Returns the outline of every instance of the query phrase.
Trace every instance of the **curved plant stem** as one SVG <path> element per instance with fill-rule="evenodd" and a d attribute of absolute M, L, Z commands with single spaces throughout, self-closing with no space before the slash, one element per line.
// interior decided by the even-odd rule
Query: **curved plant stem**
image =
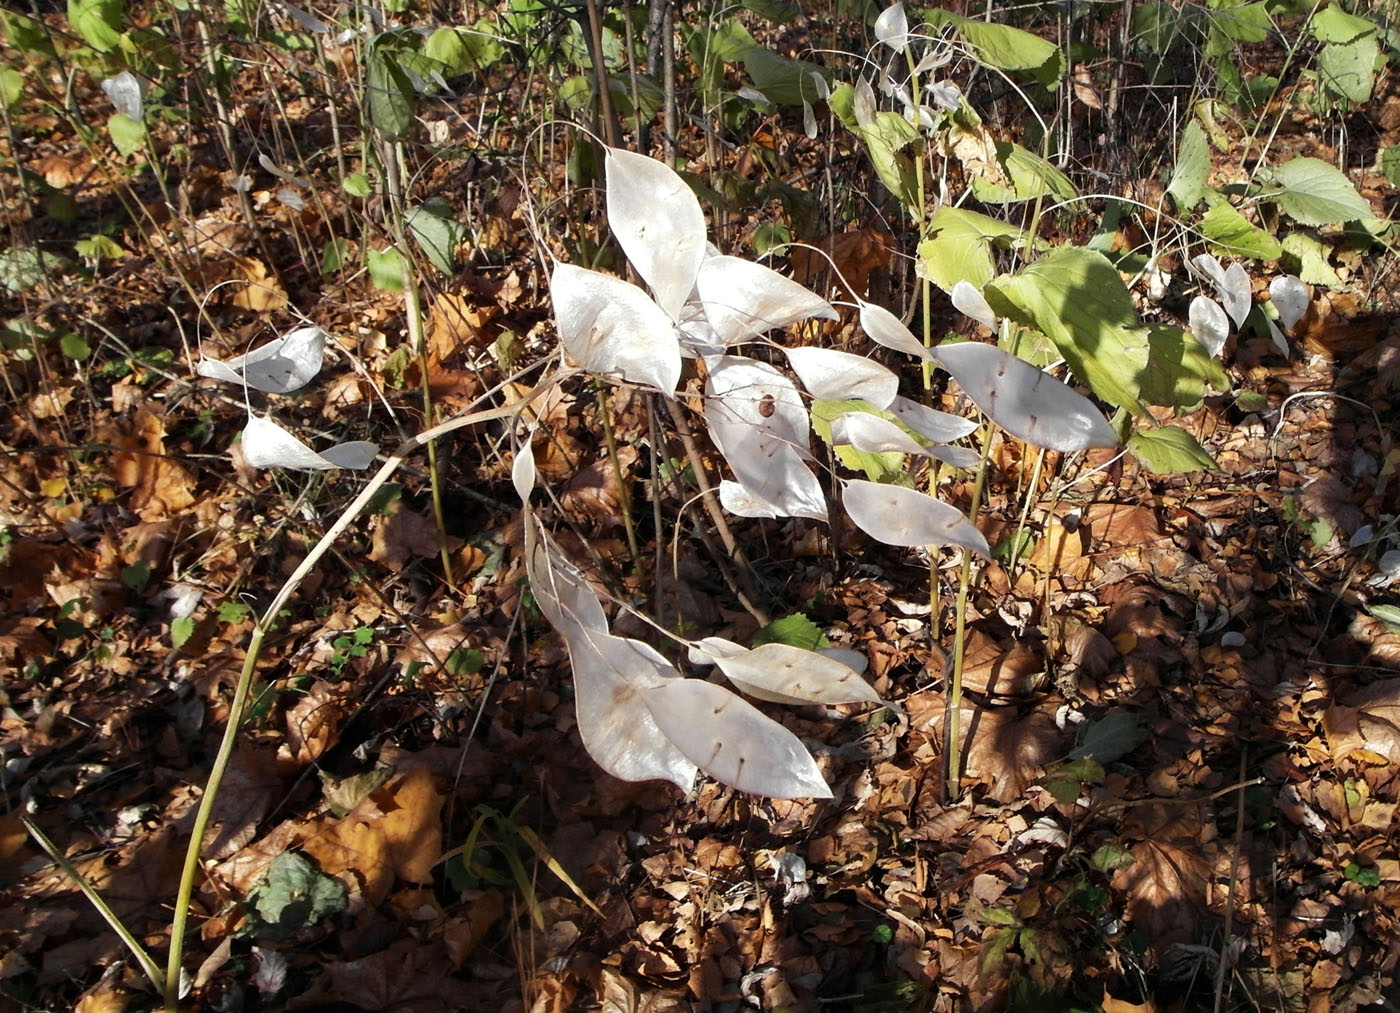
<path fill-rule="evenodd" d="M 946 768 L 945 789 L 951 799 L 960 795 L 961 749 L 960 711 L 962 698 L 962 678 L 965 654 L 966 617 L 969 591 L 972 581 L 972 555 L 964 549 L 959 578 L 955 620 L 953 663 L 948 685 L 945 713 L 946 745 Z M 981 442 L 982 450 L 968 514 L 971 523 L 976 524 L 985 485 L 991 440 L 989 430 Z"/>
<path fill-rule="evenodd" d="M 97 891 L 48 838 L 27 816 L 20 814 L 21 821 L 32 837 L 57 865 L 72 879 L 113 931 L 118 935 L 135 957 L 142 970 L 158 992 L 165 989 L 165 978 L 156 962 L 107 904 Z"/>
<path fill-rule="evenodd" d="M 561 377 L 554 375 L 544 378 L 518 403 L 458 416 L 410 438 L 392 454 L 286 580 L 253 631 L 231 703 L 225 730 L 197 811 L 176 898 L 165 982 L 165 1011 L 177 1013 L 184 942 L 190 901 L 193 893 L 203 840 L 224 774 L 232 756 L 262 644 L 285 604 L 339 537 L 370 503 L 373 497 L 413 452 L 456 430 L 471 425 L 514 416 Z"/>
<path fill-rule="evenodd" d="M 607 388 L 601 381 L 595 380 L 594 387 L 609 460 L 619 495 L 619 503 L 634 571 L 639 577 L 643 570 L 628 491 L 618 454 L 616 441 L 610 414 Z"/>

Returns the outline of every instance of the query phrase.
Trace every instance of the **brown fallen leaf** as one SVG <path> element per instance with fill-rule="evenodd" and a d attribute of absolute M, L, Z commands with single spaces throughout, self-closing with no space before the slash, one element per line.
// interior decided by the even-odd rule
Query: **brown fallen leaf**
<path fill-rule="evenodd" d="M 1124 822 L 1123 834 L 1136 842 L 1129 846 L 1135 862 L 1116 871 L 1111 887 L 1127 895 L 1127 916 L 1159 953 L 1176 943 L 1197 941 L 1206 897 L 1206 886 L 1216 851 L 1214 826 L 1201 820 L 1197 806 L 1155 804 L 1132 809 Z"/>
<path fill-rule="evenodd" d="M 344 696 L 343 689 L 318 680 L 310 689 L 286 714 L 287 740 L 278 748 L 278 759 L 299 768 L 316 761 L 334 742 L 348 715 L 341 701 Z"/>
<path fill-rule="evenodd" d="M 415 557 L 436 557 L 440 551 L 437 522 L 427 514 L 400 508 L 390 515 L 375 517 L 370 558 L 397 574 Z M 461 546 L 461 539 L 449 537 L 447 542 L 450 552 Z"/>
<path fill-rule="evenodd" d="M 177 514 L 195 503 L 193 476 L 166 451 L 165 443 L 166 429 L 163 420 L 153 412 L 142 409 L 127 423 L 120 425 L 112 441 L 120 450 L 111 458 L 110 473 L 118 485 L 131 490 L 128 506 L 144 520 L 152 521 Z"/>
<path fill-rule="evenodd" d="M 1045 766 L 1066 754 L 1068 746 L 1067 738 L 1049 715 L 1036 711 L 1021 717 L 1013 706 L 980 708 L 966 702 L 960 711 L 964 777 L 987 786 L 987 797 L 998 802 L 1009 802 L 1021 796 L 1027 788 L 1043 775 Z M 941 691 L 927 691 L 912 695 L 908 700 L 911 728 L 941 744 L 943 740 L 945 701 Z"/>
<path fill-rule="evenodd" d="M 1329 748 L 1335 760 L 1350 760 L 1368 763 L 1400 764 L 1400 677 L 1381 680 L 1345 698 L 1343 703 L 1331 705 L 1323 715 L 1323 726 Z"/>
<path fill-rule="evenodd" d="M 259 259 L 247 257 L 235 257 L 228 262 L 228 270 L 231 278 L 247 283 L 235 286 L 230 302 L 236 307 L 262 313 L 269 313 L 285 309 L 290 301 L 278 278 L 269 275 L 266 265 Z"/>

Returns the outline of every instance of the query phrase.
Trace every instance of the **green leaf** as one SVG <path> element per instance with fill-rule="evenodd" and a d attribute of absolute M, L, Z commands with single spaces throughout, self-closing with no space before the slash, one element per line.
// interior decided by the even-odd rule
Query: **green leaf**
<path fill-rule="evenodd" d="M 1400 633 L 1400 607 L 1382 604 L 1368 604 L 1364 607 L 1368 614 L 1384 623 L 1393 632 Z"/>
<path fill-rule="evenodd" d="M 0 67 L 0 104 L 7 108 L 15 106 L 23 95 L 25 90 L 25 83 L 23 74 L 10 67 Z"/>
<path fill-rule="evenodd" d="M 1383 148 L 1381 152 L 1381 169 L 1387 180 L 1394 186 L 1400 186 L 1400 145 L 1391 145 Z"/>
<path fill-rule="evenodd" d="M 196 624 L 192 616 L 174 618 L 171 622 L 171 640 L 174 647 L 179 648 L 189 641 L 194 632 Z"/>
<path fill-rule="evenodd" d="M 1265 2 L 1237 3 L 1231 0 L 1210 4 L 1215 10 L 1209 14 L 1210 36 L 1206 51 L 1208 57 L 1217 57 L 1231 51 L 1234 43 L 1257 43 L 1266 40 L 1272 27 L 1272 22 Z"/>
<path fill-rule="evenodd" d="M 368 78 L 367 82 L 369 118 L 371 124 L 387 141 L 401 140 L 409 134 L 415 123 L 415 103 L 417 90 L 400 62 L 401 52 L 391 33 L 384 33 L 371 44 L 368 55 Z"/>
<path fill-rule="evenodd" d="M 838 416 L 854 411 L 867 411 L 900 425 L 893 415 L 877 410 L 868 402 L 856 400 L 840 401 L 817 399 L 811 404 L 811 419 L 813 428 L 821 439 L 832 447 L 839 462 L 852 471 L 863 471 L 871 481 L 892 484 L 909 485 L 903 454 L 892 452 L 874 453 L 863 451 L 846 444 L 833 444 L 831 436 L 831 421 Z"/>
<path fill-rule="evenodd" d="M 63 258 L 42 253 L 38 248 L 31 246 L 18 246 L 0 252 L 0 285 L 12 292 L 19 293 L 35 287 L 47 279 L 50 273 L 62 267 L 66 262 Z"/>
<path fill-rule="evenodd" d="M 142 149 L 146 138 L 146 129 L 144 123 L 134 121 L 120 112 L 110 116 L 107 123 L 109 135 L 114 145 L 123 156 L 129 157 Z"/>
<path fill-rule="evenodd" d="M 1283 252 L 1282 263 L 1304 283 L 1324 286 L 1333 289 L 1340 289 L 1345 286 L 1330 264 L 1330 248 L 1317 239 L 1301 231 L 1292 231 L 1285 236 L 1282 244 Z"/>
<path fill-rule="evenodd" d="M 453 77 L 485 70 L 500 62 L 504 55 L 504 48 L 496 35 L 490 22 L 480 21 L 473 28 L 453 27 L 439 28 L 429 36 L 424 46 L 424 55 L 442 64 L 444 77 Z"/>
<path fill-rule="evenodd" d="M 403 260 L 398 250 L 392 246 L 382 250 L 368 250 L 367 261 L 371 279 L 376 288 L 384 291 L 397 292 L 402 291 L 404 286 L 403 275 Z"/>
<path fill-rule="evenodd" d="M 1180 328 L 1168 325 L 1148 325 L 1149 359 L 1142 377 L 1142 399 L 1149 404 L 1188 409 L 1203 400 L 1206 384 L 1218 391 L 1229 390 L 1230 382 L 1223 369 L 1192 334 Z"/>
<path fill-rule="evenodd" d="M 1334 166 L 1317 158 L 1299 157 L 1284 163 L 1274 170 L 1273 179 L 1283 190 L 1270 196 L 1277 200 L 1282 210 L 1300 224 L 1312 226 L 1329 225 L 1371 219 L 1374 213 L 1368 201 L 1360 195 L 1347 177 Z"/>
<path fill-rule="evenodd" d="M 226 624 L 235 625 L 240 623 L 247 619 L 251 613 L 251 608 L 246 602 L 229 600 L 221 603 L 218 608 L 217 613 L 219 621 Z"/>
<path fill-rule="evenodd" d="M 445 274 L 451 275 L 455 268 L 455 248 L 466 237 L 466 229 L 454 216 L 450 205 L 440 198 L 435 198 L 409 210 L 405 215 L 405 225 L 431 263 Z"/>
<path fill-rule="evenodd" d="M 1063 246 L 1044 256 L 1017 275 L 1002 275 L 985 286 L 982 292 L 997 315 L 1037 329 L 1050 338 L 1073 370 L 1099 397 L 1136 415 L 1147 414 L 1141 399 L 1142 376 L 1149 358 L 1148 332 L 1139 325 L 1130 294 L 1116 269 L 1101 253 L 1073 246 Z"/>
<path fill-rule="evenodd" d="M 336 238 L 327 242 L 323 248 L 323 253 L 320 263 L 320 272 L 323 277 L 331 275 L 339 271 L 345 266 L 349 253 L 349 241 L 343 238 Z"/>
<path fill-rule="evenodd" d="M 901 115 L 888 111 L 880 111 L 870 125 L 857 125 L 856 131 L 864 142 L 878 177 L 902 205 L 912 213 L 918 213 L 917 173 L 913 162 L 899 150 L 917 135 L 913 128 Z"/>
<path fill-rule="evenodd" d="M 1308 28 L 1318 41 L 1328 43 L 1349 44 L 1361 38 L 1377 34 L 1377 25 L 1369 19 L 1348 13 L 1338 5 L 1334 3 L 1319 11 L 1310 20 Z"/>
<path fill-rule="evenodd" d="M 1103 781 L 1105 774 L 1103 766 L 1091 755 L 1061 764 L 1047 773 L 1039 782 L 1058 801 L 1063 804 L 1073 803 L 1079 796 L 1085 783 L 1097 784 Z"/>
<path fill-rule="evenodd" d="M 924 11 L 925 22 L 933 26 L 952 25 L 981 62 L 1005 71 L 1025 71 L 1048 90 L 1058 85 L 1065 69 L 1064 53 L 1059 47 L 1031 33 L 1008 26 L 966 17 L 941 9 Z"/>
<path fill-rule="evenodd" d="M 68 19 L 71 26 L 93 50 L 103 53 L 111 52 L 119 46 L 121 39 L 121 27 L 124 16 L 124 3 L 120 0 L 68 0 Z"/>
<path fill-rule="evenodd" d="M 1192 118 L 1183 130 L 1179 141 L 1175 169 L 1166 189 L 1173 198 L 1179 214 L 1189 212 L 1198 204 L 1205 194 L 1210 163 L 1209 151 L 1204 131 L 1198 122 Z"/>
<path fill-rule="evenodd" d="M 1317 67 L 1320 78 L 1328 90 L 1350 102 L 1359 104 L 1370 101 L 1380 52 L 1379 40 L 1373 36 L 1368 36 L 1347 44 L 1327 44 L 1317 53 Z"/>
<path fill-rule="evenodd" d="M 1217 471 L 1222 470 L 1211 456 L 1188 431 L 1179 427 L 1165 426 L 1157 429 L 1133 432 L 1127 442 L 1127 450 L 1132 454 L 1150 471 L 1157 474 L 1176 473 L 1202 470 Z"/>
<path fill-rule="evenodd" d="M 122 584 L 129 589 L 137 593 L 144 591 L 149 584 L 151 576 L 151 567 L 145 560 L 139 560 L 134 563 L 123 567 L 120 572 L 120 579 Z"/>
<path fill-rule="evenodd" d="M 1282 247 L 1272 235 L 1251 223 L 1221 196 L 1208 191 L 1205 198 L 1211 206 L 1201 220 L 1200 228 L 1212 252 L 1221 255 L 1250 258 L 1267 261 L 1277 260 L 1282 254 Z"/>
<path fill-rule="evenodd" d="M 1135 863 L 1135 858 L 1129 849 L 1118 843 L 1109 843 L 1098 847 L 1090 858 L 1091 865 L 1102 873 L 1110 873 L 1120 868 L 1126 867 Z"/>
<path fill-rule="evenodd" d="M 126 255 L 126 251 L 115 241 L 107 236 L 99 234 L 75 242 L 75 249 L 79 256 L 85 260 L 99 262 L 106 260 L 115 260 L 120 259 Z"/>
<path fill-rule="evenodd" d="M 1361 886 L 1368 887 L 1374 887 L 1380 885 L 1381 877 L 1377 868 L 1361 866 L 1354 862 L 1348 862 L 1343 871 L 1344 877 L 1349 881 L 1354 882 Z"/>
<path fill-rule="evenodd" d="M 761 257 L 775 248 L 784 246 L 792 241 L 793 236 L 791 227 L 780 222 L 763 222 L 756 227 L 750 238 L 750 243 L 756 255 Z"/>
<path fill-rule="evenodd" d="M 342 188 L 348 195 L 359 198 L 368 198 L 371 193 L 371 186 L 368 176 L 362 172 L 353 172 L 342 181 Z"/>
<path fill-rule="evenodd" d="M 975 197 L 984 203 L 1003 204 L 1052 196 L 1064 201 L 1074 201 L 1079 195 L 1070 179 L 1047 160 L 1018 144 L 1000 141 L 995 143 L 996 157 L 1009 181 L 1009 185 L 994 180 L 984 175 L 975 175 L 972 180 L 972 190 Z"/>
<path fill-rule="evenodd" d="M 1142 716 L 1135 712 L 1117 710 L 1109 712 L 1099 719 L 1089 724 L 1079 743 L 1069 754 L 1072 760 L 1091 756 L 1101 764 L 1112 763 L 1129 754 L 1149 738 Z"/>
<path fill-rule="evenodd" d="M 755 648 L 771 643 L 777 643 L 808 650 L 817 650 L 832 646 L 820 628 L 815 625 L 807 616 L 801 613 L 796 613 L 773 621 L 756 631 L 750 646 Z"/>
<path fill-rule="evenodd" d="M 75 332 L 67 332 L 60 337 L 60 350 L 67 357 L 77 362 L 86 361 L 91 355 L 91 349 L 87 341 L 80 335 Z"/>
<path fill-rule="evenodd" d="M 485 663 L 485 656 L 481 651 L 470 648 L 458 648 L 449 652 L 444 661 L 444 666 L 447 674 L 456 677 L 468 677 L 481 671 Z"/>
<path fill-rule="evenodd" d="M 918 245 L 918 271 L 945 292 L 950 292 L 958 281 L 966 280 L 979 290 L 995 276 L 994 249 L 1012 249 L 1021 244 L 1023 237 L 1022 229 L 979 213 L 944 204 L 927 221 L 926 232 L 927 238 Z"/>
<path fill-rule="evenodd" d="M 336 878 L 322 874 L 308 858 L 299 853 L 287 851 L 278 855 L 269 863 L 264 878 L 248 892 L 244 902 L 250 917 L 245 933 L 252 936 L 277 939 L 294 937 L 301 929 L 313 926 L 326 917 L 344 911 L 347 905 L 346 887 Z"/>
<path fill-rule="evenodd" d="M 25 15 L 0 9 L 0 26 L 10 46 L 27 56 L 43 59 L 55 59 L 57 55 L 47 28 L 40 22 Z"/>
<path fill-rule="evenodd" d="M 802 7 L 794 0 L 741 0 L 741 6 L 778 25 L 787 24 L 796 18 L 801 13 Z"/>
<path fill-rule="evenodd" d="M 809 101 L 817 96 L 811 77 L 813 73 L 829 80 L 830 71 L 816 64 L 781 56 L 758 44 L 736 19 L 730 18 L 722 22 L 709 39 L 709 47 L 721 60 L 743 63 L 755 87 L 771 101 L 780 105 L 801 105 L 804 99 Z"/>

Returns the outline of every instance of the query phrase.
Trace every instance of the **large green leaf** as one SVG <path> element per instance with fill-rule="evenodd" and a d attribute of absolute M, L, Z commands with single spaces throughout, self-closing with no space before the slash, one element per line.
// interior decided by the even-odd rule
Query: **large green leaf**
<path fill-rule="evenodd" d="M 999 182 L 986 175 L 974 175 L 972 179 L 972 193 L 980 202 L 992 204 L 1005 204 L 1053 196 L 1065 201 L 1077 199 L 1078 193 L 1071 181 L 1048 161 L 1018 144 L 1006 142 L 996 142 L 995 147 L 997 160 L 1004 172 L 1008 183 Z"/>
<path fill-rule="evenodd" d="M 124 3 L 120 0 L 68 0 L 68 20 L 73 29 L 93 49 L 103 53 L 111 52 L 119 46 L 121 39 L 121 27 L 124 15 Z"/>
<path fill-rule="evenodd" d="M 1149 359 L 1149 333 L 1139 323 L 1130 294 L 1116 269 L 1101 253 L 1073 246 L 1062 246 L 1041 258 L 1016 275 L 1004 275 L 990 282 L 982 292 L 997 315 L 1037 328 L 1051 339 L 1072 369 L 1101 399 L 1139 415 L 1147 414 L 1141 399 L 1143 374 Z"/>
<path fill-rule="evenodd" d="M 1173 198 L 1179 213 L 1183 214 L 1192 210 L 1198 204 L 1205 194 L 1210 163 L 1209 151 L 1204 131 L 1196 119 L 1191 119 L 1182 131 L 1178 146 L 1175 169 L 1166 189 Z"/>
<path fill-rule="evenodd" d="M 1148 325 L 1149 357 L 1142 378 L 1142 399 L 1149 404 L 1178 408 L 1188 408 L 1202 401 L 1207 385 L 1218 391 L 1228 390 L 1231 383 L 1222 368 L 1193 335 L 1181 328 L 1167 325 Z"/>
<path fill-rule="evenodd" d="M 1157 429 L 1134 432 L 1128 439 L 1127 448 L 1149 471 L 1159 474 L 1202 470 L 1221 471 L 1220 466 L 1189 432 L 1179 427 L 1165 426 Z"/>
<path fill-rule="evenodd" d="M 446 27 L 437 29 L 428 38 L 424 46 L 424 55 L 443 64 L 445 76 L 450 77 L 484 70 L 498 63 L 504 55 L 504 48 L 496 35 L 490 22 L 482 21 L 473 27 Z"/>
<path fill-rule="evenodd" d="M 978 59 L 990 66 L 1007 71 L 1025 71 L 1046 88 L 1055 88 L 1065 71 L 1064 53 L 1059 47 L 1031 33 L 1008 26 L 966 17 L 941 9 L 924 10 L 923 19 L 932 26 L 952 25 L 967 45 L 974 50 Z"/>
<path fill-rule="evenodd" d="M 445 274 L 451 274 L 455 268 L 455 249 L 466 237 L 466 229 L 455 217 L 449 204 L 441 198 L 435 198 L 408 210 L 403 221 L 416 242 L 432 264 Z"/>
<path fill-rule="evenodd" d="M 859 450 L 847 444 L 835 444 L 831 435 L 831 424 L 833 419 L 853 411 L 866 411 L 898 424 L 898 419 L 864 401 L 839 401 L 816 399 L 811 406 L 811 419 L 813 428 L 822 440 L 833 447 L 836 456 L 842 465 L 853 471 L 864 471 L 871 481 L 909 486 L 911 482 L 904 465 L 904 454 L 892 452 L 874 453 Z"/>
<path fill-rule="evenodd" d="M 815 74 L 829 80 L 829 71 L 816 64 L 781 56 L 758 44 L 737 20 L 730 18 L 721 23 L 710 38 L 709 45 L 723 60 L 742 63 L 757 89 L 772 102 L 782 105 L 801 105 L 804 100 L 811 101 L 816 94 L 811 75 Z"/>
<path fill-rule="evenodd" d="M 1324 43 L 1349 44 L 1365 36 L 1377 34 L 1377 25 L 1368 19 L 1348 13 L 1334 2 L 1316 13 L 1309 22 L 1309 28 L 1315 38 Z"/>
<path fill-rule="evenodd" d="M 400 64 L 401 50 L 390 40 L 382 36 L 370 45 L 368 56 L 368 103 L 370 124 L 387 140 L 401 140 L 408 134 L 415 122 L 414 107 L 417 92 L 411 79 Z"/>
<path fill-rule="evenodd" d="M 1200 228 L 1212 252 L 1222 255 L 1251 258 L 1268 261 L 1278 259 L 1282 253 L 1282 247 L 1272 235 L 1251 223 L 1223 197 L 1209 190 L 1205 196 L 1210 207 L 1200 222 Z"/>
<path fill-rule="evenodd" d="M 1379 41 L 1373 34 L 1345 44 L 1325 44 L 1316 56 L 1319 76 L 1328 89 L 1354 103 L 1365 103 L 1371 99 L 1377 63 L 1380 54 Z"/>
<path fill-rule="evenodd" d="M 1022 242 L 1022 229 L 976 212 L 943 205 L 930 217 L 925 230 L 926 238 L 918 247 L 920 274 L 928 278 L 944 292 L 950 292 L 958 281 L 966 280 L 979 290 L 995 276 L 994 248 L 1010 249 Z"/>
<path fill-rule="evenodd" d="M 1293 159 L 1277 167 L 1273 174 L 1274 180 L 1282 189 L 1274 196 L 1282 210 L 1300 224 L 1318 226 L 1370 219 L 1374 213 L 1368 201 L 1359 195 L 1354 186 L 1339 169 L 1317 158 L 1303 157 Z"/>

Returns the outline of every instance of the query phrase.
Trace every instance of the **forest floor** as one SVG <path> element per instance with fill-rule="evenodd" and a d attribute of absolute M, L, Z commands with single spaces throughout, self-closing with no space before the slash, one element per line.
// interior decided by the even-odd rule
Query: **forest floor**
<path fill-rule="evenodd" d="M 833 800 L 762 800 L 702 778 L 695 790 L 610 779 L 582 748 L 565 648 L 523 592 L 522 525 L 502 423 L 465 428 L 440 444 L 450 585 L 422 453 L 411 459 L 287 603 L 257 660 L 253 701 L 206 838 L 186 960 L 191 1008 L 424 1010 L 984 1010 L 1393 1010 L 1400 1001 L 1400 626 L 1387 551 L 1400 544 L 1400 456 L 1391 425 L 1400 407 L 1400 345 L 1390 293 L 1395 257 L 1337 247 L 1338 291 L 1318 287 L 1285 360 L 1264 337 L 1242 338 L 1225 357 L 1232 386 L 1183 421 L 1222 470 L 1160 476 L 1106 452 L 1043 462 L 1010 438 L 993 444 L 981 525 L 994 545 L 1012 532 L 1028 499 L 1029 552 L 981 568 L 967 618 L 962 784 L 951 797 L 942 779 L 946 659 L 958 561 L 938 556 L 939 601 L 930 604 L 928 556 L 878 545 L 847 525 L 733 519 L 767 612 L 866 655 L 867 677 L 894 710 L 789 708 L 780 719 L 814 750 Z M 118 155 L 39 105 L 10 110 L 4 212 L 11 247 L 34 243 L 66 257 L 31 284 L 0 290 L 6 398 L 0 408 L 0 751 L 0 1009 L 153 1009 L 154 995 L 118 939 L 29 833 L 26 818 L 54 843 L 152 953 L 164 954 L 180 865 L 254 625 L 275 592 L 362 486 L 360 474 L 254 469 L 235 442 L 247 413 L 238 389 L 195 376 L 200 354 L 225 359 L 308 320 L 332 335 L 330 364 L 314 386 L 274 407 L 282 424 L 391 449 L 422 426 L 423 369 L 406 348 L 405 299 L 358 268 L 377 210 L 342 187 L 332 157 L 294 185 L 255 158 L 291 138 L 330 145 L 327 113 L 272 61 L 233 79 L 231 121 L 250 139 L 234 171 L 212 126 L 170 121 L 150 128 L 170 175 L 163 194 L 148 163 Z M 422 117 L 438 156 L 414 163 L 414 193 L 444 198 L 467 228 L 456 271 L 425 288 L 427 379 L 439 417 L 519 397 L 531 381 L 511 371 L 555 354 L 554 322 L 531 224 L 568 186 L 566 132 L 527 137 L 520 122 L 484 135 L 463 129 L 520 80 L 473 76 Z M 580 380 L 529 409 L 552 437 L 535 449 L 563 547 L 601 587 L 666 605 L 688 634 L 750 642 L 760 626 L 720 579 L 692 508 L 673 543 L 652 522 L 683 511 L 671 487 L 650 482 L 653 432 L 672 423 L 651 397 L 620 387 L 604 403 Z M 805 180 L 832 171 L 869 176 L 862 154 L 806 139 L 798 109 L 725 148 L 687 127 L 679 145 L 699 176 L 755 179 L 780 149 Z M 871 204 L 868 218 L 837 222 L 824 237 L 842 264 L 900 302 L 910 294 L 913 238 Z M 1386 87 L 1346 125 L 1372 151 L 1400 141 L 1400 99 Z M 1292 116 L 1272 142 L 1282 149 L 1336 161 L 1338 130 L 1315 117 Z M 777 211 L 713 212 L 715 242 L 735 246 Z M 1395 188 L 1353 156 L 1348 176 L 1384 215 Z M 924 388 L 910 365 L 904 390 L 966 415 L 956 386 Z M 867 350 L 850 318 L 797 339 Z M 588 192 L 574 192 L 554 239 L 590 229 Z M 102 91 L 85 81 L 73 101 L 94 126 L 111 113 Z M 624 496 L 642 541 L 638 574 L 622 530 Z M 620 488 L 606 452 L 604 410 L 628 475 Z M 686 412 L 704 411 L 693 369 L 679 398 Z M 118 249 L 82 256 L 74 244 L 97 234 Z M 943 304 L 943 329 L 979 334 Z M 1116 167 L 1114 187 L 1151 190 Z M 946 491 L 965 504 L 971 477 Z M 346 269 L 322 259 L 332 241 Z"/>

